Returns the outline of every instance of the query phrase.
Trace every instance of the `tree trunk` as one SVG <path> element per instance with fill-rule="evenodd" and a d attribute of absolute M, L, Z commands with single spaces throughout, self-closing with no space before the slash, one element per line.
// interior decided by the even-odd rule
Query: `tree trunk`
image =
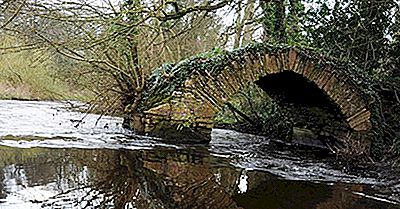
<path fill-rule="evenodd" d="M 285 21 L 285 11 L 284 0 L 276 0 L 274 1 L 275 5 L 275 19 L 274 32 L 275 40 L 280 43 L 286 43 Z"/>
<path fill-rule="evenodd" d="M 248 0 L 245 10 L 243 21 L 244 31 L 242 42 L 242 45 L 245 44 L 249 43 L 252 39 L 252 35 L 253 33 L 251 32 L 252 30 L 250 25 L 246 25 L 246 24 L 248 21 L 253 19 L 255 10 L 255 0 Z"/>
<path fill-rule="evenodd" d="M 238 48 L 240 46 L 241 42 L 242 32 L 243 28 L 242 23 L 242 17 L 241 12 L 242 6 L 242 2 L 239 1 L 238 7 L 236 11 L 235 29 L 235 35 L 233 48 Z"/>

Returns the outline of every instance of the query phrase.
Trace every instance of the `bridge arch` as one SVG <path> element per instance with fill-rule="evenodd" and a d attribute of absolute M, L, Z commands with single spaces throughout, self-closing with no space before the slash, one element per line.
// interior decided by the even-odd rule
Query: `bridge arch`
<path fill-rule="evenodd" d="M 299 75 L 314 84 L 338 106 L 346 122 L 353 132 L 360 134 L 366 133 L 372 129 L 370 104 L 371 98 L 359 84 L 364 81 L 347 66 L 320 55 L 310 50 L 293 47 L 276 47 L 260 44 L 209 58 L 199 57 L 181 63 L 167 69 L 158 69 L 158 74 L 163 71 L 169 75 L 169 79 L 162 79 L 147 92 L 149 99 L 142 104 L 144 108 L 140 116 L 135 119 L 141 124 L 132 126 L 142 132 L 165 136 L 177 133 L 166 131 L 174 129 L 181 133 L 185 129 L 189 130 L 176 138 L 184 136 L 190 138 L 203 137 L 207 140 L 213 126 L 215 115 L 231 97 L 250 84 L 271 75 L 289 72 Z M 160 98 L 153 97 L 153 95 L 165 95 Z"/>

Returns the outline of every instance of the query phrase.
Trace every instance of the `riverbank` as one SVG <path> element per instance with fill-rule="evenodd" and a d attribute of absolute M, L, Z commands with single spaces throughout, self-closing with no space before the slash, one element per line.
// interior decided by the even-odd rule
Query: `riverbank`
<path fill-rule="evenodd" d="M 88 101 L 93 97 L 90 93 L 84 90 L 76 90 L 72 89 L 65 84 L 61 84 L 62 88 L 54 86 L 50 86 L 43 89 L 36 90 L 35 87 L 26 84 L 22 84 L 17 86 L 11 86 L 4 83 L 0 82 L 0 99 L 5 100 L 26 100 L 33 101 L 48 100 L 52 101 L 71 100 L 84 101 Z"/>
<path fill-rule="evenodd" d="M 36 100 L 70 100 L 89 101 L 94 95 L 85 87 L 86 84 L 84 75 L 77 75 L 73 73 L 73 69 L 84 67 L 79 64 L 54 54 L 49 50 L 30 49 L 26 50 L 18 50 L 0 54 L 0 99 Z M 13 36 L 1 35 L 0 47 L 5 48 L 23 44 L 23 41 Z"/>

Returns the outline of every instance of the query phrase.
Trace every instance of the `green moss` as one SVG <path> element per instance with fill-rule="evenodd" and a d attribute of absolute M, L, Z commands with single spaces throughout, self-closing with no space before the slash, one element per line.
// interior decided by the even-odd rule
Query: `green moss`
<path fill-rule="evenodd" d="M 242 48 L 236 49 L 232 51 L 221 51 L 205 53 L 199 55 L 180 62 L 176 64 L 164 64 L 159 68 L 155 69 L 149 78 L 147 83 L 148 85 L 144 92 L 144 98 L 139 110 L 143 110 L 157 105 L 167 98 L 177 89 L 181 88 L 183 82 L 192 76 L 203 75 L 210 75 L 214 76 L 219 74 L 226 66 L 230 66 L 234 61 L 241 65 L 245 64 L 244 55 L 251 55 L 257 57 L 266 54 L 277 54 L 283 52 L 287 52 L 294 46 L 280 45 L 272 45 L 265 43 L 254 43 Z M 343 63 L 336 59 L 322 55 L 314 49 L 306 48 L 299 48 L 299 56 L 314 59 L 320 68 L 328 64 L 334 65 L 338 75 L 342 75 L 347 78 L 350 83 L 361 91 L 368 95 L 376 93 L 370 88 L 375 82 L 367 76 L 369 75 L 350 63 Z M 367 104 L 370 97 L 365 98 Z"/>
<path fill-rule="evenodd" d="M 242 48 L 231 51 L 213 52 L 202 54 L 180 62 L 176 64 L 166 64 L 154 70 L 148 80 L 148 85 L 144 92 L 144 98 L 139 107 L 139 112 L 166 102 L 170 99 L 173 92 L 182 88 L 184 82 L 191 77 L 208 75 L 215 76 L 219 74 L 226 66 L 230 66 L 234 61 L 240 65 L 245 64 L 244 56 L 248 55 L 258 58 L 266 54 L 278 54 L 287 52 L 294 46 L 280 45 L 271 45 L 267 43 L 255 43 Z M 374 128 L 368 133 L 368 137 L 372 142 L 371 153 L 378 158 L 388 151 L 389 147 L 393 145 L 393 139 L 388 138 L 385 134 L 385 128 L 382 124 L 384 120 L 381 116 L 379 103 L 380 97 L 374 87 L 377 86 L 377 81 L 370 76 L 367 71 L 362 69 L 351 63 L 342 61 L 331 57 L 325 56 L 317 49 L 295 47 L 299 53 L 298 56 L 315 61 L 317 69 L 323 70 L 328 65 L 335 66 L 331 69 L 338 78 L 345 79 L 347 84 L 351 85 L 360 92 L 360 95 L 371 112 L 371 122 Z M 230 123 L 231 119 L 221 118 L 226 121 Z"/>

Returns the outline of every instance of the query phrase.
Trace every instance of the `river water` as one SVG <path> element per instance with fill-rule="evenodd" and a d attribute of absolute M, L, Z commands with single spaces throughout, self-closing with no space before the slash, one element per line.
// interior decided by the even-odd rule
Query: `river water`
<path fill-rule="evenodd" d="M 144 136 L 138 136 L 122 128 L 120 118 L 94 115 L 71 111 L 68 103 L 17 101 L 0 101 L 0 209 L 53 208 L 249 208 L 322 208 L 400 208 L 400 184 L 397 177 L 389 178 L 384 177 L 378 172 L 367 170 L 350 170 L 336 162 L 334 157 L 323 153 L 277 146 L 265 138 L 221 129 L 213 130 L 212 140 L 209 145 L 185 145 L 165 143 L 158 139 Z"/>

